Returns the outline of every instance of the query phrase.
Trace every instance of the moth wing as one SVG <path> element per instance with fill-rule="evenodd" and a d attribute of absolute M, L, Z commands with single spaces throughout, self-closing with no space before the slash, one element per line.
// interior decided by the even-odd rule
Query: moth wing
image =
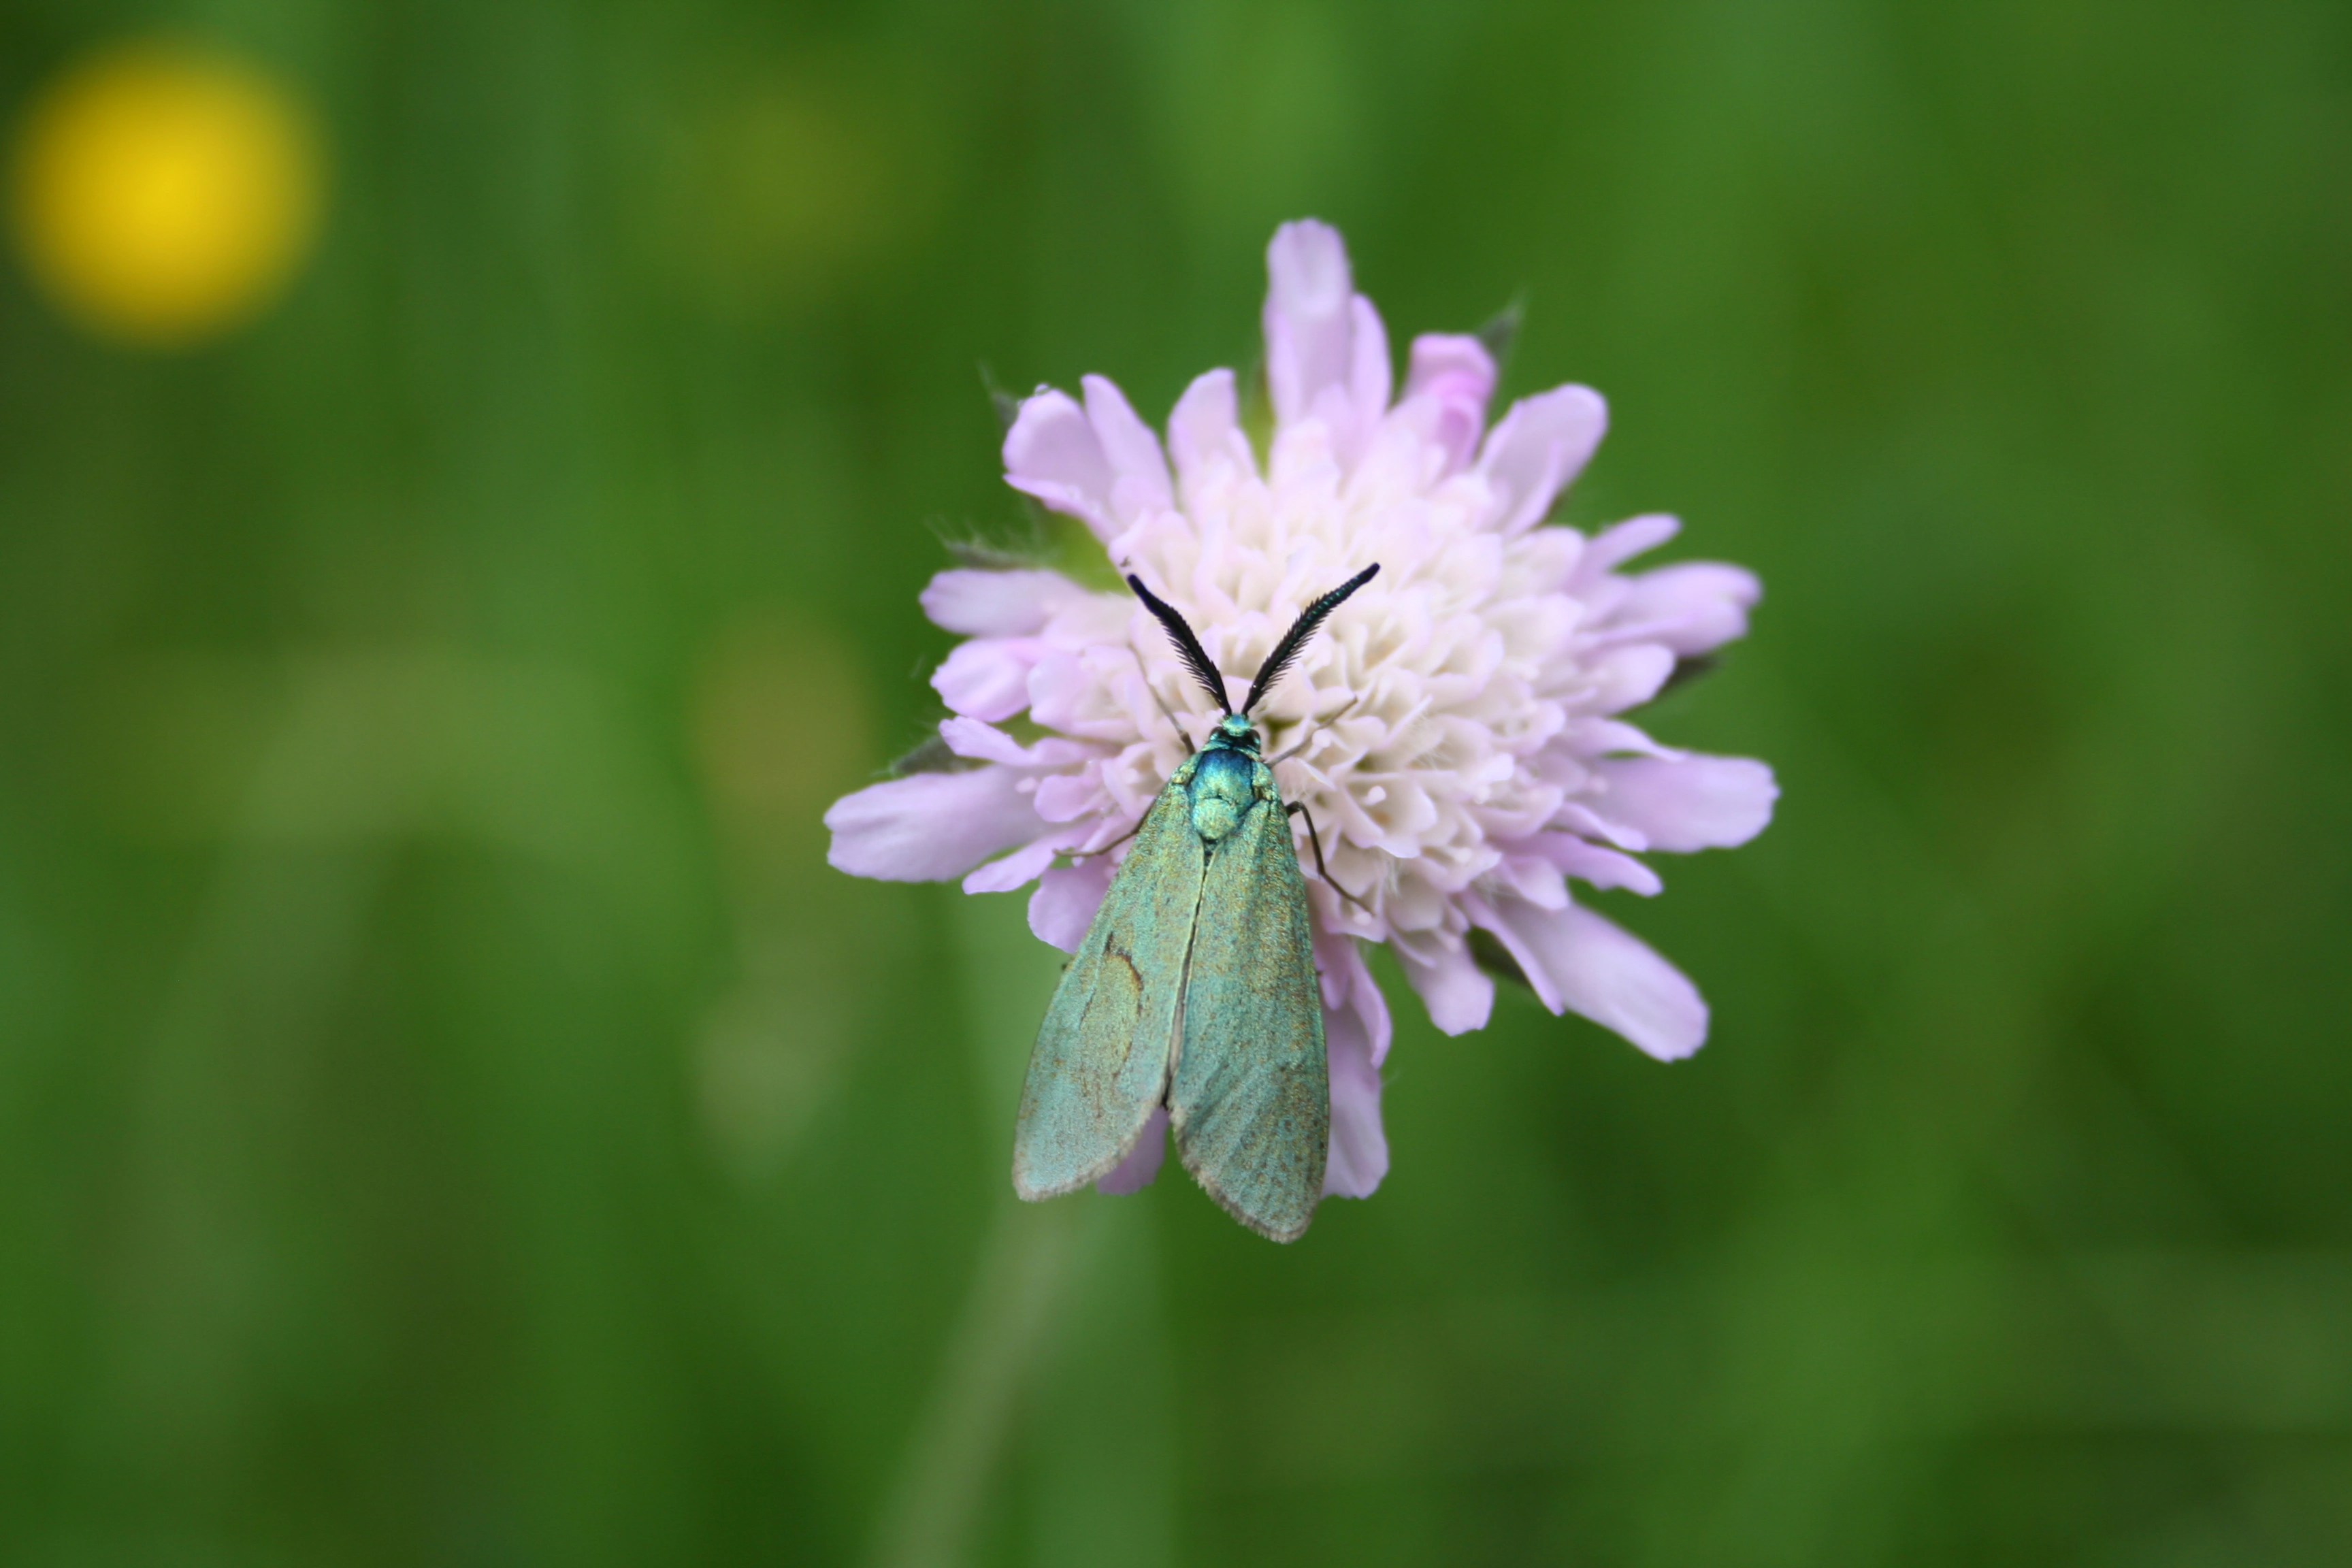
<path fill-rule="evenodd" d="M 1194 933 L 1170 1105 L 1180 1156 L 1195 1179 L 1237 1220 L 1276 1241 L 1294 1240 L 1306 1230 L 1322 1193 L 1329 1133 L 1328 1066 L 1306 891 L 1283 805 L 1262 768 L 1265 784 L 1256 804 L 1210 857 Z"/>
<path fill-rule="evenodd" d="M 1018 1196 L 1034 1201 L 1070 1193 L 1107 1173 L 1127 1155 L 1166 1092 L 1187 953 L 1202 888 L 1202 857 L 1182 783 L 1191 774 L 1181 768 L 1152 805 L 1052 999 L 1031 1057 L 1017 1121 L 1012 1178 Z"/>

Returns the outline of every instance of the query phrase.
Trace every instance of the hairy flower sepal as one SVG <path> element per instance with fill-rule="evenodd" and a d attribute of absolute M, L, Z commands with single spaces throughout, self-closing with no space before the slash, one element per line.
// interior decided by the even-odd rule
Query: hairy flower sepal
<path fill-rule="evenodd" d="M 1472 950 L 1474 931 L 1508 954 L 1548 1008 L 1591 1016 L 1661 1059 L 1690 1055 L 1705 1039 L 1708 1016 L 1695 986 L 1639 940 L 1572 900 L 1570 881 L 1655 894 L 1661 882 L 1641 855 L 1738 845 L 1768 822 L 1777 789 L 1763 763 L 1669 749 L 1625 720 L 1689 661 L 1743 634 L 1759 587 L 1741 568 L 1700 561 L 1632 573 L 1625 563 L 1675 534 L 1672 518 L 1641 517 L 1591 535 L 1543 521 L 1601 437 L 1606 407 L 1591 390 L 1567 385 L 1521 400 L 1488 426 L 1494 362 L 1475 337 L 1428 334 L 1413 341 L 1399 396 L 1379 315 L 1353 289 L 1339 235 L 1312 222 L 1284 226 L 1270 247 L 1265 364 L 1275 427 L 1262 466 L 1241 426 L 1232 373 L 1213 370 L 1192 384 L 1170 417 L 1165 447 L 1108 380 L 1085 377 L 1081 400 L 1047 388 L 1024 401 L 1003 444 L 1010 483 L 1087 526 L 1113 563 L 1182 605 L 1213 670 L 1256 670 L 1313 595 L 1377 560 L 1382 567 L 1265 698 L 1262 724 L 1280 789 L 1318 822 L 1331 881 L 1307 881 L 1331 1087 L 1327 1192 L 1365 1196 L 1386 1173 L 1378 1068 L 1391 1042 L 1391 1017 L 1359 944 L 1387 942 L 1439 1028 L 1457 1035 L 1486 1022 L 1495 984 Z M 950 710 L 940 739 L 972 769 L 891 780 L 843 800 L 828 815 L 835 866 L 898 880 L 960 877 L 973 893 L 1034 886 L 1031 928 L 1064 950 L 1076 949 L 1139 820 L 1234 695 L 1213 700 L 1141 602 L 1046 571 L 959 568 L 937 575 L 921 598 L 934 622 L 965 637 L 932 679 Z M 1159 1161 L 1150 1136 L 1100 1185 L 1131 1191 Z M 1038 738 L 1024 745 L 997 725 L 1024 714 Z M 1313 855 L 1300 823 L 1293 854 Z"/>

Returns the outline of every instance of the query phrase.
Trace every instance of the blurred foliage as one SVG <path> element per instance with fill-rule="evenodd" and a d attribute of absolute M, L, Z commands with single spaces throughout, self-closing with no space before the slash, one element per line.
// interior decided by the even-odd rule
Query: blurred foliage
<path fill-rule="evenodd" d="M 87 338 L 13 265 L 0 300 L 0 1555 L 24 1564 L 852 1563 L 2257 1564 L 2352 1562 L 2352 11 L 2326 0 L 1409 4 L 1404 0 L 583 5 L 5 0 L 0 105 L 13 123 L 89 53 L 164 28 L 251 61 L 317 110 L 332 174 L 318 253 L 269 316 L 215 347 L 156 355 Z M 1395 1172 L 1287 1250 L 1246 1235 L 1172 1175 L 1139 1198 L 1016 1206 L 1004 1179 L 1017 1070 L 1055 967 L 1009 899 L 854 882 L 825 868 L 818 812 L 922 735 L 944 637 L 915 608 L 942 539 L 1017 531 L 977 364 L 1013 387 L 1109 373 L 1156 418 L 1196 370 L 1252 363 L 1265 237 L 1301 213 L 1337 221 L 1393 332 L 1468 329 L 1524 297 L 1509 392 L 1581 379 L 1612 396 L 1616 426 L 1569 516 L 1681 511 L 1686 552 L 1749 563 L 1769 585 L 1756 636 L 1653 715 L 1666 740 L 1769 758 L 1786 787 L 1779 821 L 1748 850 L 1668 863 L 1665 898 L 1603 900 L 1698 979 L 1717 1022 L 1696 1061 L 1662 1068 L 1594 1027 L 1514 1004 L 1482 1036 L 1441 1040 L 1402 991 L 1387 1103 Z"/>

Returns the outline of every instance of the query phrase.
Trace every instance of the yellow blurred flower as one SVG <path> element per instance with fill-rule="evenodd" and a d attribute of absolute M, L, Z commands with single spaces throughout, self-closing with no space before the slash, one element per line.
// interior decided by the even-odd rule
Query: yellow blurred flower
<path fill-rule="evenodd" d="M 37 98 L 18 127 L 13 156 L 12 208 L 17 243 L 32 273 L 63 310 L 101 336 L 145 347 L 178 347 L 213 337 L 252 318 L 273 300 L 312 246 L 319 214 L 321 177 L 316 138 L 308 117 L 281 87 L 247 65 L 191 47 L 146 41 L 108 48 L 71 68 Z"/>

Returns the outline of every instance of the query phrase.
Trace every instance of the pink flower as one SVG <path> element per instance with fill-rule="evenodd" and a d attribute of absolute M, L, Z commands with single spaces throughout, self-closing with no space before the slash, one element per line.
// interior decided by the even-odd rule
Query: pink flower
<path fill-rule="evenodd" d="M 1272 241 L 1264 327 L 1275 430 L 1263 468 L 1238 422 L 1234 374 L 1216 369 L 1194 380 L 1170 416 L 1165 447 L 1108 380 L 1087 376 L 1081 400 L 1045 388 L 1024 401 L 1003 445 L 1009 483 L 1087 524 L 1120 573 L 1134 573 L 1188 617 L 1236 697 L 1302 605 L 1372 563 L 1381 573 L 1335 616 L 1258 710 L 1269 757 L 1305 742 L 1276 777 L 1318 822 L 1332 876 L 1370 907 L 1357 909 L 1318 879 L 1299 826 L 1326 1007 L 1332 1106 L 1328 1193 L 1369 1195 L 1388 1168 L 1378 1103 L 1391 1018 L 1361 954 L 1364 942 L 1390 943 L 1436 1026 L 1456 1035 L 1487 1022 L 1495 982 L 1472 956 L 1471 931 L 1489 932 L 1551 1012 L 1578 1011 L 1662 1060 L 1691 1055 L 1706 1038 L 1707 1009 L 1689 980 L 1634 936 L 1571 900 L 1569 880 L 1654 894 L 1661 881 L 1639 853 L 1738 846 L 1766 826 L 1778 791 L 1764 763 L 1663 747 L 1619 716 L 1655 696 L 1678 662 L 1742 635 L 1759 584 L 1739 567 L 1695 562 L 1630 574 L 1620 567 L 1677 531 L 1671 517 L 1642 516 L 1587 536 L 1543 520 L 1597 447 L 1607 419 L 1600 395 L 1570 384 L 1519 401 L 1486 427 L 1495 366 L 1476 338 L 1431 334 L 1413 341 L 1402 395 L 1393 398 L 1388 340 L 1334 229 L 1312 221 L 1285 225 Z M 1074 950 L 1108 888 L 1114 855 L 1066 860 L 1120 840 L 1190 751 L 1170 713 L 1199 742 L 1217 717 L 1150 614 L 1128 594 L 1093 591 L 1054 572 L 954 569 L 933 578 L 921 603 L 936 624 L 967 637 L 932 679 L 951 710 L 940 738 L 970 768 L 884 782 L 842 800 L 827 815 L 835 866 L 892 880 L 962 878 L 970 893 L 1035 886 L 1028 919 L 1042 940 Z M 1129 1191 L 1149 1179 L 1160 1145 L 1150 1139 L 1105 1186 Z M 1025 713 L 1031 744 L 995 726 Z"/>

